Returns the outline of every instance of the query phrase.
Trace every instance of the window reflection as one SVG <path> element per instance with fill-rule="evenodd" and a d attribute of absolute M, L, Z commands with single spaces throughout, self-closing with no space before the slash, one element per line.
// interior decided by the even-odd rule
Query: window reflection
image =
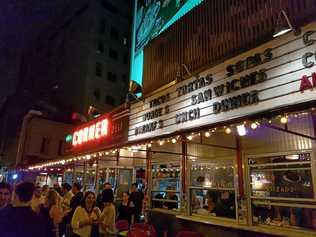
<path fill-rule="evenodd" d="M 192 214 L 197 214 L 199 215 L 212 216 L 230 218 L 236 218 L 235 191 L 219 190 L 195 189 L 191 189 L 191 210 Z"/>

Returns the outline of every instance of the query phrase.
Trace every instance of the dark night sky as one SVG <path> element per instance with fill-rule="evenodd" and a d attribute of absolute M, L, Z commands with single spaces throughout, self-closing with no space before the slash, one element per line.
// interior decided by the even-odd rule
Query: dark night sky
<path fill-rule="evenodd" d="M 1 97 L 13 95 L 18 81 L 21 55 L 26 48 L 32 47 L 40 35 L 53 33 L 57 26 L 63 23 L 67 17 L 79 7 L 83 1 L 79 0 L 1 0 L 0 3 L 0 84 L 0 108 L 1 106 Z"/>

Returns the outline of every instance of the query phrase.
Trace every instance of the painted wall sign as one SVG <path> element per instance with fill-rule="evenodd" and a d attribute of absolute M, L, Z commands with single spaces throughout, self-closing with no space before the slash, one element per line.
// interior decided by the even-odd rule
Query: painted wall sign
<path fill-rule="evenodd" d="M 178 131 L 229 120 L 253 114 L 309 101 L 316 100 L 316 40 L 316 24 L 313 23 L 305 27 L 299 37 L 290 33 L 224 62 L 202 73 L 198 77 L 194 77 L 171 86 L 149 97 L 143 102 L 138 102 L 132 105 L 131 108 L 128 137 L 129 141 L 153 137 Z"/>

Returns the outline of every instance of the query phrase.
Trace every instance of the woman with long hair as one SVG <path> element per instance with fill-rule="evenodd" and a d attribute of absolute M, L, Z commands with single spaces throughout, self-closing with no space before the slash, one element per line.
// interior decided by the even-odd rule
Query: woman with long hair
<path fill-rule="evenodd" d="M 74 236 L 87 237 L 98 237 L 99 235 L 98 226 L 99 220 L 101 213 L 98 207 L 95 206 L 96 202 L 96 198 L 94 193 L 89 191 L 87 192 L 86 192 L 82 201 L 81 205 L 77 207 L 75 211 L 71 221 L 71 225 L 73 229 Z"/>
<path fill-rule="evenodd" d="M 58 236 L 58 225 L 61 221 L 63 216 L 62 210 L 58 207 L 58 196 L 57 192 L 53 190 L 49 190 L 46 195 L 46 197 L 44 202 L 45 203 L 40 206 L 39 214 L 44 223 L 43 227 L 45 228 L 45 236 L 50 237 L 54 237 Z"/>

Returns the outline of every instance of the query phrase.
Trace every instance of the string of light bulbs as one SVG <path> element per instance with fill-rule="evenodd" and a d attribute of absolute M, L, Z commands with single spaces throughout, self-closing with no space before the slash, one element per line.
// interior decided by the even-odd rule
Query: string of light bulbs
<path fill-rule="evenodd" d="M 214 133 L 223 131 L 228 135 L 234 132 L 241 136 L 247 135 L 249 127 L 254 131 L 262 125 L 267 124 L 271 124 L 274 122 L 278 122 L 284 125 L 288 124 L 290 121 L 292 116 L 296 118 L 300 116 L 306 115 L 315 110 L 315 108 L 310 108 L 311 111 L 307 111 L 292 113 L 287 113 L 268 118 L 257 119 L 252 121 L 245 121 L 241 123 L 234 124 L 216 127 L 209 129 L 205 131 L 197 132 L 192 132 L 184 136 L 189 141 L 191 141 L 197 137 L 199 137 L 202 135 L 207 138 L 211 137 Z M 65 166 L 70 163 L 75 163 L 73 162 L 95 159 L 98 157 L 108 156 L 112 156 L 117 153 L 119 149 L 123 149 L 127 150 L 132 153 L 139 152 L 143 152 L 147 149 L 152 147 L 155 144 L 162 146 L 167 143 L 175 144 L 182 141 L 182 137 L 179 135 L 168 138 L 152 140 L 148 142 L 130 146 L 125 146 L 121 148 L 114 149 L 105 151 L 101 151 L 86 155 L 73 157 L 74 158 L 64 159 L 48 162 L 29 167 L 28 170 L 39 170 L 54 166 Z"/>

